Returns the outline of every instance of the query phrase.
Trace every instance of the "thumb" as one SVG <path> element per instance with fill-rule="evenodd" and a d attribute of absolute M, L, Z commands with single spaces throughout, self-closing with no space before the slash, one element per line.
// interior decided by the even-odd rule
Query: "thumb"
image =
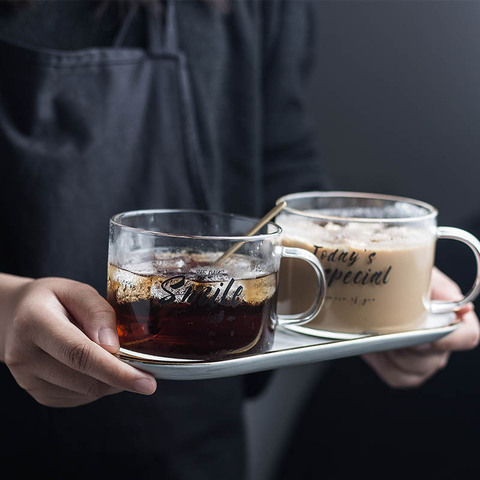
<path fill-rule="evenodd" d="M 107 301 L 92 287 L 86 284 L 71 280 L 57 279 L 62 280 L 55 284 L 53 290 L 59 301 L 73 318 L 73 322 L 94 342 L 98 344 L 108 351 L 114 353 L 118 352 L 120 346 L 116 326 L 116 318 L 115 311 Z"/>

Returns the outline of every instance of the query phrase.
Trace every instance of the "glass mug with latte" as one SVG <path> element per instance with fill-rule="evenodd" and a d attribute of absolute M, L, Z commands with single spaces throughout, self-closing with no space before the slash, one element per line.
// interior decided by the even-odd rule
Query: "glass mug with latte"
<path fill-rule="evenodd" d="M 480 289 L 479 265 L 480 259 L 480 242 L 468 232 L 454 227 L 437 227 L 437 210 L 429 204 L 406 198 L 375 194 L 344 192 L 304 192 L 281 197 L 276 203 L 286 202 L 286 206 L 275 220 L 283 229 L 283 245 L 307 249 L 319 259 L 325 271 L 327 286 L 326 298 L 322 309 L 307 327 L 335 334 L 360 334 L 400 332 L 420 328 L 429 314 L 453 312 L 476 298 Z M 429 300 L 430 281 L 437 239 L 453 239 L 465 243 L 473 251 L 477 266 L 476 280 L 470 292 L 459 301 L 451 302 Z M 282 263 L 279 292 L 279 312 L 295 312 L 311 300 L 313 283 L 309 273 L 295 260 L 286 259 Z"/>
<path fill-rule="evenodd" d="M 164 357 L 192 360 L 221 360 L 237 356 L 267 352 L 272 346 L 276 325 L 300 325 L 314 318 L 322 305 L 325 293 L 325 277 L 320 263 L 314 255 L 302 249 L 281 246 L 281 228 L 270 222 L 254 235 L 245 236 L 256 224 L 257 219 L 222 213 L 188 210 L 146 210 L 121 213 L 110 219 L 108 280 L 107 299 L 116 312 L 117 326 L 122 353 L 147 360 Z M 313 272 L 314 292 L 309 305 L 303 312 L 291 315 L 276 315 L 278 275 L 281 257 L 295 258 Z M 238 249 L 224 259 L 223 254 L 234 247 Z"/>

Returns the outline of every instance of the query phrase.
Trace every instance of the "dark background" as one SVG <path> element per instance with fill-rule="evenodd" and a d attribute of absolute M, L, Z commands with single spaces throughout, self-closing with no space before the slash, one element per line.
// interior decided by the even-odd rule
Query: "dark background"
<path fill-rule="evenodd" d="M 465 228 L 480 237 L 480 202 L 478 192 L 480 137 L 480 2 L 476 0 L 323 1 L 317 1 L 318 27 L 318 61 L 311 87 L 309 103 L 317 130 L 323 160 L 338 189 L 403 195 L 429 202 L 439 209 L 439 224 Z M 302 410 L 289 444 L 273 477 L 277 480 L 333 479 L 354 478 L 366 474 L 366 478 L 471 478 L 477 476 L 480 432 L 480 385 L 479 376 L 480 348 L 472 351 L 453 354 L 447 367 L 422 387 L 410 390 L 394 390 L 382 383 L 360 358 L 343 359 L 332 363 L 313 390 Z M 465 291 L 470 288 L 474 273 L 472 254 L 465 248 L 444 240 L 438 244 L 437 265 L 455 279 Z"/>

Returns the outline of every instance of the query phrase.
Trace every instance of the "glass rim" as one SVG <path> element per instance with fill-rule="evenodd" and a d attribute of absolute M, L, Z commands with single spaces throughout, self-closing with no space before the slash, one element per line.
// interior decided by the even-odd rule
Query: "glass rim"
<path fill-rule="evenodd" d="M 121 222 L 122 219 L 135 216 L 139 216 L 151 214 L 198 214 L 243 220 L 256 224 L 261 220 L 259 218 L 236 214 L 216 211 L 189 209 L 147 209 L 143 210 L 136 210 L 121 212 L 114 215 L 110 218 L 110 225 L 114 225 L 123 229 L 134 231 L 140 234 L 162 237 L 191 239 L 198 240 L 208 240 L 240 242 L 251 242 L 268 239 L 272 239 L 278 236 L 282 233 L 282 228 L 274 222 L 270 221 L 264 226 L 273 226 L 275 231 L 267 233 L 248 235 L 208 235 L 188 234 L 154 231 L 143 228 L 126 225 Z"/>
<path fill-rule="evenodd" d="M 425 202 L 407 197 L 383 194 L 345 191 L 310 191 L 288 194 L 280 197 L 276 200 L 276 204 L 286 201 L 286 205 L 279 214 L 286 212 L 309 218 L 322 219 L 338 222 L 344 222 L 351 221 L 355 222 L 376 223 L 380 222 L 393 223 L 405 223 L 431 219 L 435 219 L 438 215 L 438 210 L 431 205 Z M 319 198 L 341 198 L 381 200 L 404 203 L 416 206 L 425 209 L 427 213 L 410 217 L 369 217 L 369 218 L 349 216 L 341 217 L 339 216 L 308 213 L 303 210 L 296 209 L 289 206 L 289 201 L 298 199 Z"/>

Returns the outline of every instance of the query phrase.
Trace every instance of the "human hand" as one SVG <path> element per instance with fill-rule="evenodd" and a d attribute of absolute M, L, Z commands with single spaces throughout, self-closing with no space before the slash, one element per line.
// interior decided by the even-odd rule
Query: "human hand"
<path fill-rule="evenodd" d="M 3 326 L 4 360 L 18 384 L 40 403 L 51 407 L 73 407 L 91 402 L 101 397 L 125 390 L 143 394 L 151 394 L 155 391 L 156 383 L 153 377 L 126 364 L 112 355 L 120 349 L 116 331 L 114 310 L 92 287 L 75 281 L 61 278 L 44 278 L 23 283 L 9 297 L 9 315 L 0 320 L 7 323 Z"/>
<path fill-rule="evenodd" d="M 363 355 L 363 359 L 369 364 L 381 379 L 390 386 L 396 388 L 406 388 L 419 386 L 441 369 L 447 365 L 450 354 L 455 351 L 469 350 L 474 348 L 479 344 L 480 336 L 479 321 L 472 304 L 468 304 L 457 312 L 457 318 L 462 321 L 455 331 L 437 341 L 412 347 Z M 435 267 L 432 272 L 431 291 L 431 299 L 454 301 L 462 296 L 460 289 L 451 279 Z"/>

